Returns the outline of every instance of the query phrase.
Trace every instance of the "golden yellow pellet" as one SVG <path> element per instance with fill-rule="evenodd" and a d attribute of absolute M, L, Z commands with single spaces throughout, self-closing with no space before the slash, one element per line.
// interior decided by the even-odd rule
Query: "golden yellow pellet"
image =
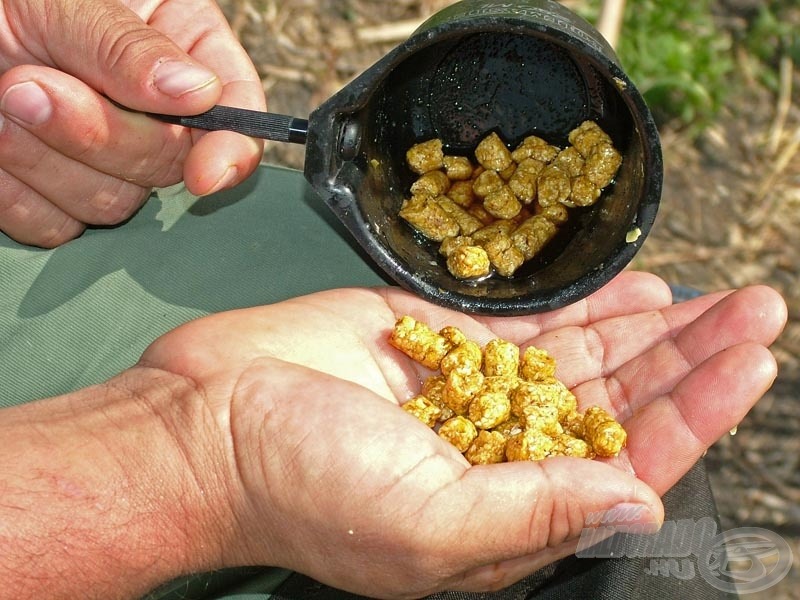
<path fill-rule="evenodd" d="M 478 429 L 492 429 L 507 420 L 510 415 L 510 402 L 507 393 L 489 388 L 484 385 L 471 402 L 468 409 L 469 418 Z"/>
<path fill-rule="evenodd" d="M 506 439 L 501 433 L 492 431 L 481 430 L 476 438 L 464 454 L 466 459 L 473 465 L 482 464 L 491 464 L 503 462 L 505 457 Z"/>
<path fill-rule="evenodd" d="M 560 150 L 557 147 L 549 144 L 543 139 L 536 136 L 528 136 L 523 141 L 512 153 L 512 157 L 518 164 L 526 159 L 532 158 L 543 163 L 548 163 L 554 160 Z"/>
<path fill-rule="evenodd" d="M 499 338 L 496 338 L 489 341 L 484 348 L 485 375 L 490 376 L 509 377 L 517 375 L 520 367 L 520 351 L 519 347 L 512 343 Z"/>
<path fill-rule="evenodd" d="M 547 458 L 556 444 L 552 437 L 538 430 L 527 429 L 509 438 L 507 442 L 506 449 L 506 458 L 510 461 L 541 460 Z"/>
<path fill-rule="evenodd" d="M 478 435 L 477 429 L 471 420 L 462 416 L 455 416 L 445 421 L 441 426 L 438 432 L 439 436 L 450 443 L 463 453 L 468 450 Z"/>
<path fill-rule="evenodd" d="M 504 277 L 511 277 L 522 264 L 524 263 L 525 259 L 521 251 L 514 245 L 509 235 L 500 233 L 496 236 L 480 244 L 484 249 L 496 273 Z"/>
<path fill-rule="evenodd" d="M 455 221 L 458 226 L 460 235 L 469 235 L 482 228 L 483 224 L 480 220 L 470 213 L 447 196 L 440 196 L 435 200 L 443 210 Z"/>
<path fill-rule="evenodd" d="M 491 263 L 486 250 L 479 246 L 464 245 L 457 248 L 447 257 L 447 265 L 450 272 L 456 277 L 460 279 L 475 279 L 487 276 L 491 271 Z"/>
<path fill-rule="evenodd" d="M 538 173 L 536 173 L 518 168 L 508 182 L 508 187 L 522 204 L 530 204 L 536 199 L 537 189 Z"/>
<path fill-rule="evenodd" d="M 475 200 L 476 196 L 473 189 L 473 183 L 470 181 L 453 181 L 446 195 L 454 202 L 463 208 L 469 208 Z"/>
<path fill-rule="evenodd" d="M 447 177 L 451 180 L 467 180 L 472 177 L 473 167 L 468 157 L 460 156 L 443 156 L 443 164 Z"/>
<path fill-rule="evenodd" d="M 445 421 L 453 417 L 456 414 L 448 407 L 444 401 L 444 395 L 445 377 L 441 375 L 433 375 L 426 378 L 423 384 L 421 394 L 427 398 L 440 409 L 439 421 Z"/>
<path fill-rule="evenodd" d="M 512 243 L 522 254 L 526 260 L 530 260 L 539 253 L 556 234 L 558 230 L 556 225 L 551 221 L 540 215 L 535 215 L 527 219 L 512 232 L 511 237 Z"/>
<path fill-rule="evenodd" d="M 453 347 L 441 360 L 439 367 L 443 375 L 448 376 L 452 371 L 457 371 L 464 374 L 476 372 L 481 370 L 483 359 L 482 351 L 479 345 L 473 341 L 466 340 Z"/>
<path fill-rule="evenodd" d="M 442 171 L 437 170 L 427 172 L 418 178 L 411 186 L 410 190 L 413 195 L 435 197 L 445 194 L 449 190 L 451 183 L 447 175 Z"/>
<path fill-rule="evenodd" d="M 439 419 L 441 415 L 441 409 L 430 400 L 421 394 L 404 403 L 401 408 L 413 415 L 428 426 L 433 427 Z"/>
<path fill-rule="evenodd" d="M 442 359 L 451 348 L 446 339 L 431 329 L 424 323 L 420 322 L 409 316 L 403 316 L 396 323 L 389 338 L 389 343 L 414 360 L 431 369 L 438 369 Z"/>
<path fill-rule="evenodd" d="M 480 390 L 483 384 L 484 376 L 480 371 L 471 372 L 451 371 L 446 378 L 443 393 L 443 400 L 446 406 L 450 408 L 456 415 L 463 415 L 467 413 L 470 404 L 473 399 Z"/>
<path fill-rule="evenodd" d="M 544 350 L 529 345 L 522 354 L 517 344 L 498 338 L 491 339 L 482 348 L 455 326 L 446 326 L 437 331 L 407 315 L 397 319 L 389 343 L 430 369 L 438 369 L 439 373 L 425 378 L 421 392 L 403 405 L 404 409 L 432 428 L 438 427 L 440 436 L 454 445 L 471 464 L 488 464 L 510 460 L 540 460 L 554 456 L 587 458 L 616 456 L 625 445 L 627 435 L 623 427 L 606 411 L 594 405 L 583 414 L 578 411 L 578 399 L 556 376 L 556 360 Z"/>
<path fill-rule="evenodd" d="M 520 365 L 520 376 L 527 381 L 546 381 L 555 377 L 556 365 L 555 359 L 545 350 L 532 346 L 528 346 L 522 354 Z"/>
<path fill-rule="evenodd" d="M 437 139 L 433 139 L 413 145 L 407 152 L 406 159 L 409 168 L 417 174 L 423 174 L 427 172 L 442 168 L 444 165 L 444 157 L 441 140 Z"/>
<path fill-rule="evenodd" d="M 550 451 L 550 456 L 569 456 L 583 458 L 594 458 L 594 453 L 590 445 L 585 441 L 575 437 L 566 432 L 554 438 L 555 445 Z"/>
<path fill-rule="evenodd" d="M 612 457 L 618 455 L 626 443 L 627 435 L 623 427 L 605 410 L 597 406 L 591 406 L 584 412 L 584 420 L 585 438 L 597 455 L 604 457 Z"/>
<path fill-rule="evenodd" d="M 483 138 L 475 150 L 475 156 L 479 164 L 488 170 L 498 171 L 502 171 L 513 165 L 513 159 L 511 153 L 504 143 L 497 134 L 493 132 Z"/>
<path fill-rule="evenodd" d="M 410 187 L 411 196 L 402 203 L 400 216 L 425 237 L 441 244 L 440 253 L 447 258 L 447 268 L 454 277 L 467 280 L 489 276 L 512 277 L 524 263 L 535 257 L 556 236 L 560 227 L 569 221 L 569 209 L 591 206 L 599 200 L 604 189 L 613 182 L 623 159 L 609 137 L 594 121 L 584 121 L 568 133 L 570 145 L 562 149 L 534 135 L 528 136 L 512 152 L 495 132 L 481 138 L 474 151 L 475 165 L 469 157 L 445 155 L 441 140 L 433 139 L 411 146 L 406 157 L 410 170 L 420 175 Z M 470 236 L 482 228 L 503 221 L 512 221 L 518 229 L 513 236 L 476 238 L 471 245 L 484 249 L 459 250 L 459 256 L 453 256 L 455 250 L 465 244 L 449 242 L 454 238 Z"/>
<path fill-rule="evenodd" d="M 426 196 L 414 196 L 405 201 L 401 207 L 399 215 L 427 238 L 439 242 L 448 237 L 457 236 L 460 232 L 460 228 L 456 220 L 451 217 L 434 198 Z"/>
<path fill-rule="evenodd" d="M 494 171 L 488 170 L 483 172 L 474 179 L 473 186 L 474 194 L 482 198 L 486 197 L 489 194 L 501 189 L 505 184 L 499 174 Z"/>
<path fill-rule="evenodd" d="M 498 189 L 489 193 L 484 199 L 484 208 L 493 216 L 499 219 L 510 219 L 518 215 L 522 207 L 520 202 L 512 191 L 506 184 Z"/>
<path fill-rule="evenodd" d="M 440 336 L 444 337 L 451 346 L 451 347 L 455 347 L 465 343 L 465 342 L 469 341 L 465 334 L 459 328 L 449 325 L 442 328 L 438 332 Z"/>

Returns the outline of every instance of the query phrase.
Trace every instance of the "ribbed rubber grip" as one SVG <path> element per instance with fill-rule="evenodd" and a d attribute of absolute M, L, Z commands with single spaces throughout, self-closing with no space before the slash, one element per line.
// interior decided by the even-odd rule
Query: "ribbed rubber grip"
<path fill-rule="evenodd" d="M 177 116 L 157 114 L 150 115 L 162 121 L 193 128 L 208 130 L 225 130 L 232 131 L 253 137 L 275 141 L 305 144 L 308 128 L 308 121 L 291 116 L 218 105 L 204 113 L 191 116 Z"/>

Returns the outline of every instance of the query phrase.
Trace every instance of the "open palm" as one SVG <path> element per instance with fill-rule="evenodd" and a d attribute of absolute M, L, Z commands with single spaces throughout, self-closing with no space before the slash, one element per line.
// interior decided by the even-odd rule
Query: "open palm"
<path fill-rule="evenodd" d="M 355 289 L 324 292 L 273 305 L 219 314 L 187 324 L 154 343 L 140 362 L 190 378 L 211 410 L 227 457 L 224 467 L 237 545 L 229 548 L 225 564 L 269 564 L 293 568 L 337 587 L 380 597 L 417 597 L 443 589 L 487 590 L 502 587 L 573 551 L 587 514 L 621 505 L 642 505 L 641 521 L 660 522 L 662 510 L 659 498 L 696 462 L 709 445 L 738 423 L 775 378 L 775 361 L 767 349 L 786 322 L 785 306 L 776 292 L 760 287 L 710 295 L 672 306 L 668 288 L 654 276 L 627 272 L 588 299 L 553 313 L 516 318 L 471 317 L 436 307 L 397 289 Z M 425 371 L 387 344 L 387 336 L 398 315 L 410 314 L 436 327 L 455 325 L 481 344 L 494 337 L 548 349 L 559 361 L 557 376 L 574 391 L 581 407 L 597 403 L 613 412 L 629 432 L 627 449 L 616 459 L 602 462 L 563 458 L 532 462 L 470 467 L 460 454 L 397 405 L 418 391 Z"/>

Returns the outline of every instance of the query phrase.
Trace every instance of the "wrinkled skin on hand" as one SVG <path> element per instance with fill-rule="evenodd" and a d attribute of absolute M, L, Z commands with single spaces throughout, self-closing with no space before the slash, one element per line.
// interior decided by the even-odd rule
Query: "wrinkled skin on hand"
<path fill-rule="evenodd" d="M 660 523 L 663 516 L 660 498 L 699 458 L 710 445 L 736 425 L 774 380 L 777 365 L 767 348 L 785 325 L 786 307 L 775 291 L 762 287 L 712 294 L 673 306 L 668 288 L 654 276 L 625 272 L 590 298 L 552 313 L 516 318 L 469 317 L 434 306 L 397 289 L 355 289 L 324 292 L 273 305 L 220 314 L 186 324 L 152 344 L 138 366 L 159 369 L 191 381 L 209 416 L 205 445 L 215 451 L 216 476 L 227 482 L 208 501 L 220 507 L 221 525 L 213 530 L 229 532 L 219 565 L 268 564 L 297 569 L 333 586 L 381 598 L 415 598 L 440 590 L 491 590 L 503 587 L 573 551 L 587 514 L 623 503 L 642 504 L 641 522 Z M 416 394 L 428 372 L 386 343 L 397 315 L 410 314 L 437 329 L 452 324 L 483 345 L 494 337 L 546 349 L 558 360 L 558 377 L 576 393 L 581 410 L 594 403 L 612 412 L 628 431 L 628 445 L 616 459 L 595 461 L 573 458 L 470 467 L 458 451 L 397 405 Z"/>
<path fill-rule="evenodd" d="M 52 248 L 81 234 L 86 225 L 108 225 L 122 222 L 141 206 L 151 189 L 184 181 L 190 191 L 201 196 L 239 183 L 257 167 L 264 144 L 231 132 L 200 132 L 166 124 L 119 107 L 115 102 L 138 111 L 185 115 L 203 112 L 217 103 L 264 110 L 265 99 L 258 75 L 213 0 L 6 0 L 0 4 L 0 231 L 23 243 Z"/>

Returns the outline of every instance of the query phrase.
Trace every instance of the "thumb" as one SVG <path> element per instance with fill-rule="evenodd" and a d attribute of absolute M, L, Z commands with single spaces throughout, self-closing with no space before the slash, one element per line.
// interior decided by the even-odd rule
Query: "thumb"
<path fill-rule="evenodd" d="M 166 36 L 146 24 L 136 13 L 114 0 L 89 0 L 72 2 L 50 2 L 46 10 L 55 13 L 39 23 L 45 23 L 41 42 L 55 65 L 85 82 L 99 92 L 128 107 L 136 110 L 174 114 L 195 114 L 211 108 L 219 99 L 222 93 L 222 83 L 212 71 L 197 62 Z"/>
<path fill-rule="evenodd" d="M 470 508 L 467 514 L 468 523 L 459 525 L 471 532 L 470 542 L 464 544 L 465 559 L 472 561 L 472 568 L 479 570 L 484 565 L 513 564 L 515 560 L 534 555 L 545 549 L 570 548 L 564 555 L 574 552 L 574 544 L 585 531 L 600 524 L 621 529 L 635 524 L 643 531 L 655 532 L 663 520 L 663 505 L 655 491 L 633 476 L 602 462 L 558 457 L 539 462 L 515 462 L 468 469 L 460 480 L 457 496 Z"/>

